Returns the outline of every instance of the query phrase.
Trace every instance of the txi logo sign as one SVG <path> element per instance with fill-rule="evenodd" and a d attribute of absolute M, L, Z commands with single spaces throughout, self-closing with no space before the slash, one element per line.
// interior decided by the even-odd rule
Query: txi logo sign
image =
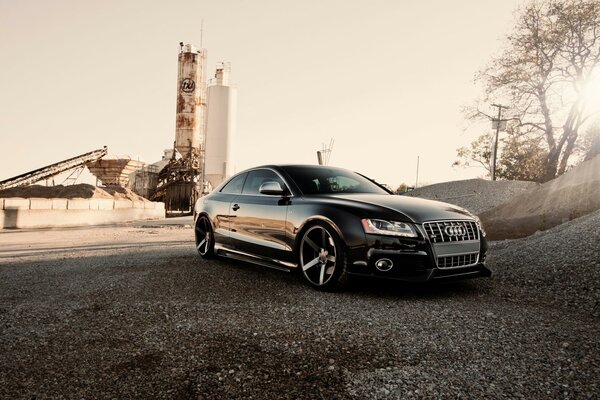
<path fill-rule="evenodd" d="M 185 93 L 192 93 L 195 89 L 195 81 L 190 78 L 186 78 L 182 80 L 180 89 Z"/>

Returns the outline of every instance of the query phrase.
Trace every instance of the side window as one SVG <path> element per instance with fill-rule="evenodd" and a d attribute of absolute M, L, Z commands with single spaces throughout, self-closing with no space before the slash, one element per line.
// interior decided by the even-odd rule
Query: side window
<path fill-rule="evenodd" d="M 242 193 L 242 188 L 244 184 L 245 179 L 248 174 L 244 173 L 235 177 L 230 181 L 222 188 L 220 192 L 222 193 L 233 194 L 238 194 Z"/>
<path fill-rule="evenodd" d="M 336 192 L 351 191 L 357 188 L 361 183 L 349 177 L 341 176 L 334 176 L 329 178 L 328 178 L 331 188 L 332 192 Z"/>
<path fill-rule="evenodd" d="M 360 182 L 354 179 L 344 176 L 339 175 L 325 176 L 325 175 L 306 182 L 303 187 L 303 191 L 307 194 L 328 193 L 334 193 L 347 191 L 351 192 L 355 190 L 360 186 Z"/>
<path fill-rule="evenodd" d="M 286 186 L 280 177 L 274 172 L 270 170 L 262 169 L 250 171 L 246 180 L 242 193 L 245 194 L 260 194 L 259 189 L 262 184 L 268 181 L 275 181 L 280 183 L 281 187 L 285 189 Z"/>

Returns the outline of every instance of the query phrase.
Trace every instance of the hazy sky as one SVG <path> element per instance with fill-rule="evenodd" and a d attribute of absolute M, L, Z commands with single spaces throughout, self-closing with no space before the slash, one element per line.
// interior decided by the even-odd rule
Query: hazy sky
<path fill-rule="evenodd" d="M 112 155 L 129 155 L 147 162 L 157 161 L 165 148 L 171 147 L 175 136 L 175 110 L 179 41 L 201 45 L 201 19 L 204 23 L 202 46 L 208 50 L 208 70 L 212 76 L 217 61 L 231 61 L 233 85 L 238 88 L 238 127 L 234 145 L 236 170 L 267 163 L 316 163 L 316 151 L 333 137 L 335 142 L 329 164 L 357 170 L 394 187 L 404 181 L 414 185 L 417 155 L 420 159 L 419 181 L 432 183 L 480 176 L 483 170 L 451 168 L 458 147 L 468 144 L 482 129 L 465 133 L 466 123 L 459 109 L 479 95 L 472 78 L 501 47 L 501 39 L 512 27 L 513 11 L 524 0 L 393 0 L 309 0 L 119 1 L 0 0 L 0 180 L 106 145 Z"/>

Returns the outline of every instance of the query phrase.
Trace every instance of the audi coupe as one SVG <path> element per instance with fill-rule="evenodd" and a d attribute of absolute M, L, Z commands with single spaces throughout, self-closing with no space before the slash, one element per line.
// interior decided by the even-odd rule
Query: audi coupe
<path fill-rule="evenodd" d="M 268 165 L 254 168 L 236 174 L 207 195 L 199 199 L 195 204 L 194 219 L 196 247 L 201 257 L 224 256 L 288 271 L 293 270 L 299 271 L 309 284 L 318 289 L 331 291 L 341 289 L 351 277 L 379 277 L 407 281 L 430 281 L 492 276 L 485 264 L 487 245 L 484 231 L 478 218 L 466 210 L 450 204 L 407 196 L 395 195 L 385 187 L 361 174 L 340 168 L 310 165 Z"/>

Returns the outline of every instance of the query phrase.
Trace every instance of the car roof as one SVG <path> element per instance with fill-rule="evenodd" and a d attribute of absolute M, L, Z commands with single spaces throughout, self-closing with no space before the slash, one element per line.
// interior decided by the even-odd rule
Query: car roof
<path fill-rule="evenodd" d="M 293 167 L 297 167 L 324 168 L 345 169 L 341 167 L 340 167 L 324 165 L 306 164 L 269 164 L 265 165 L 262 165 L 254 167 L 248 168 L 245 170 L 251 170 L 261 168 L 274 168 Z"/>

